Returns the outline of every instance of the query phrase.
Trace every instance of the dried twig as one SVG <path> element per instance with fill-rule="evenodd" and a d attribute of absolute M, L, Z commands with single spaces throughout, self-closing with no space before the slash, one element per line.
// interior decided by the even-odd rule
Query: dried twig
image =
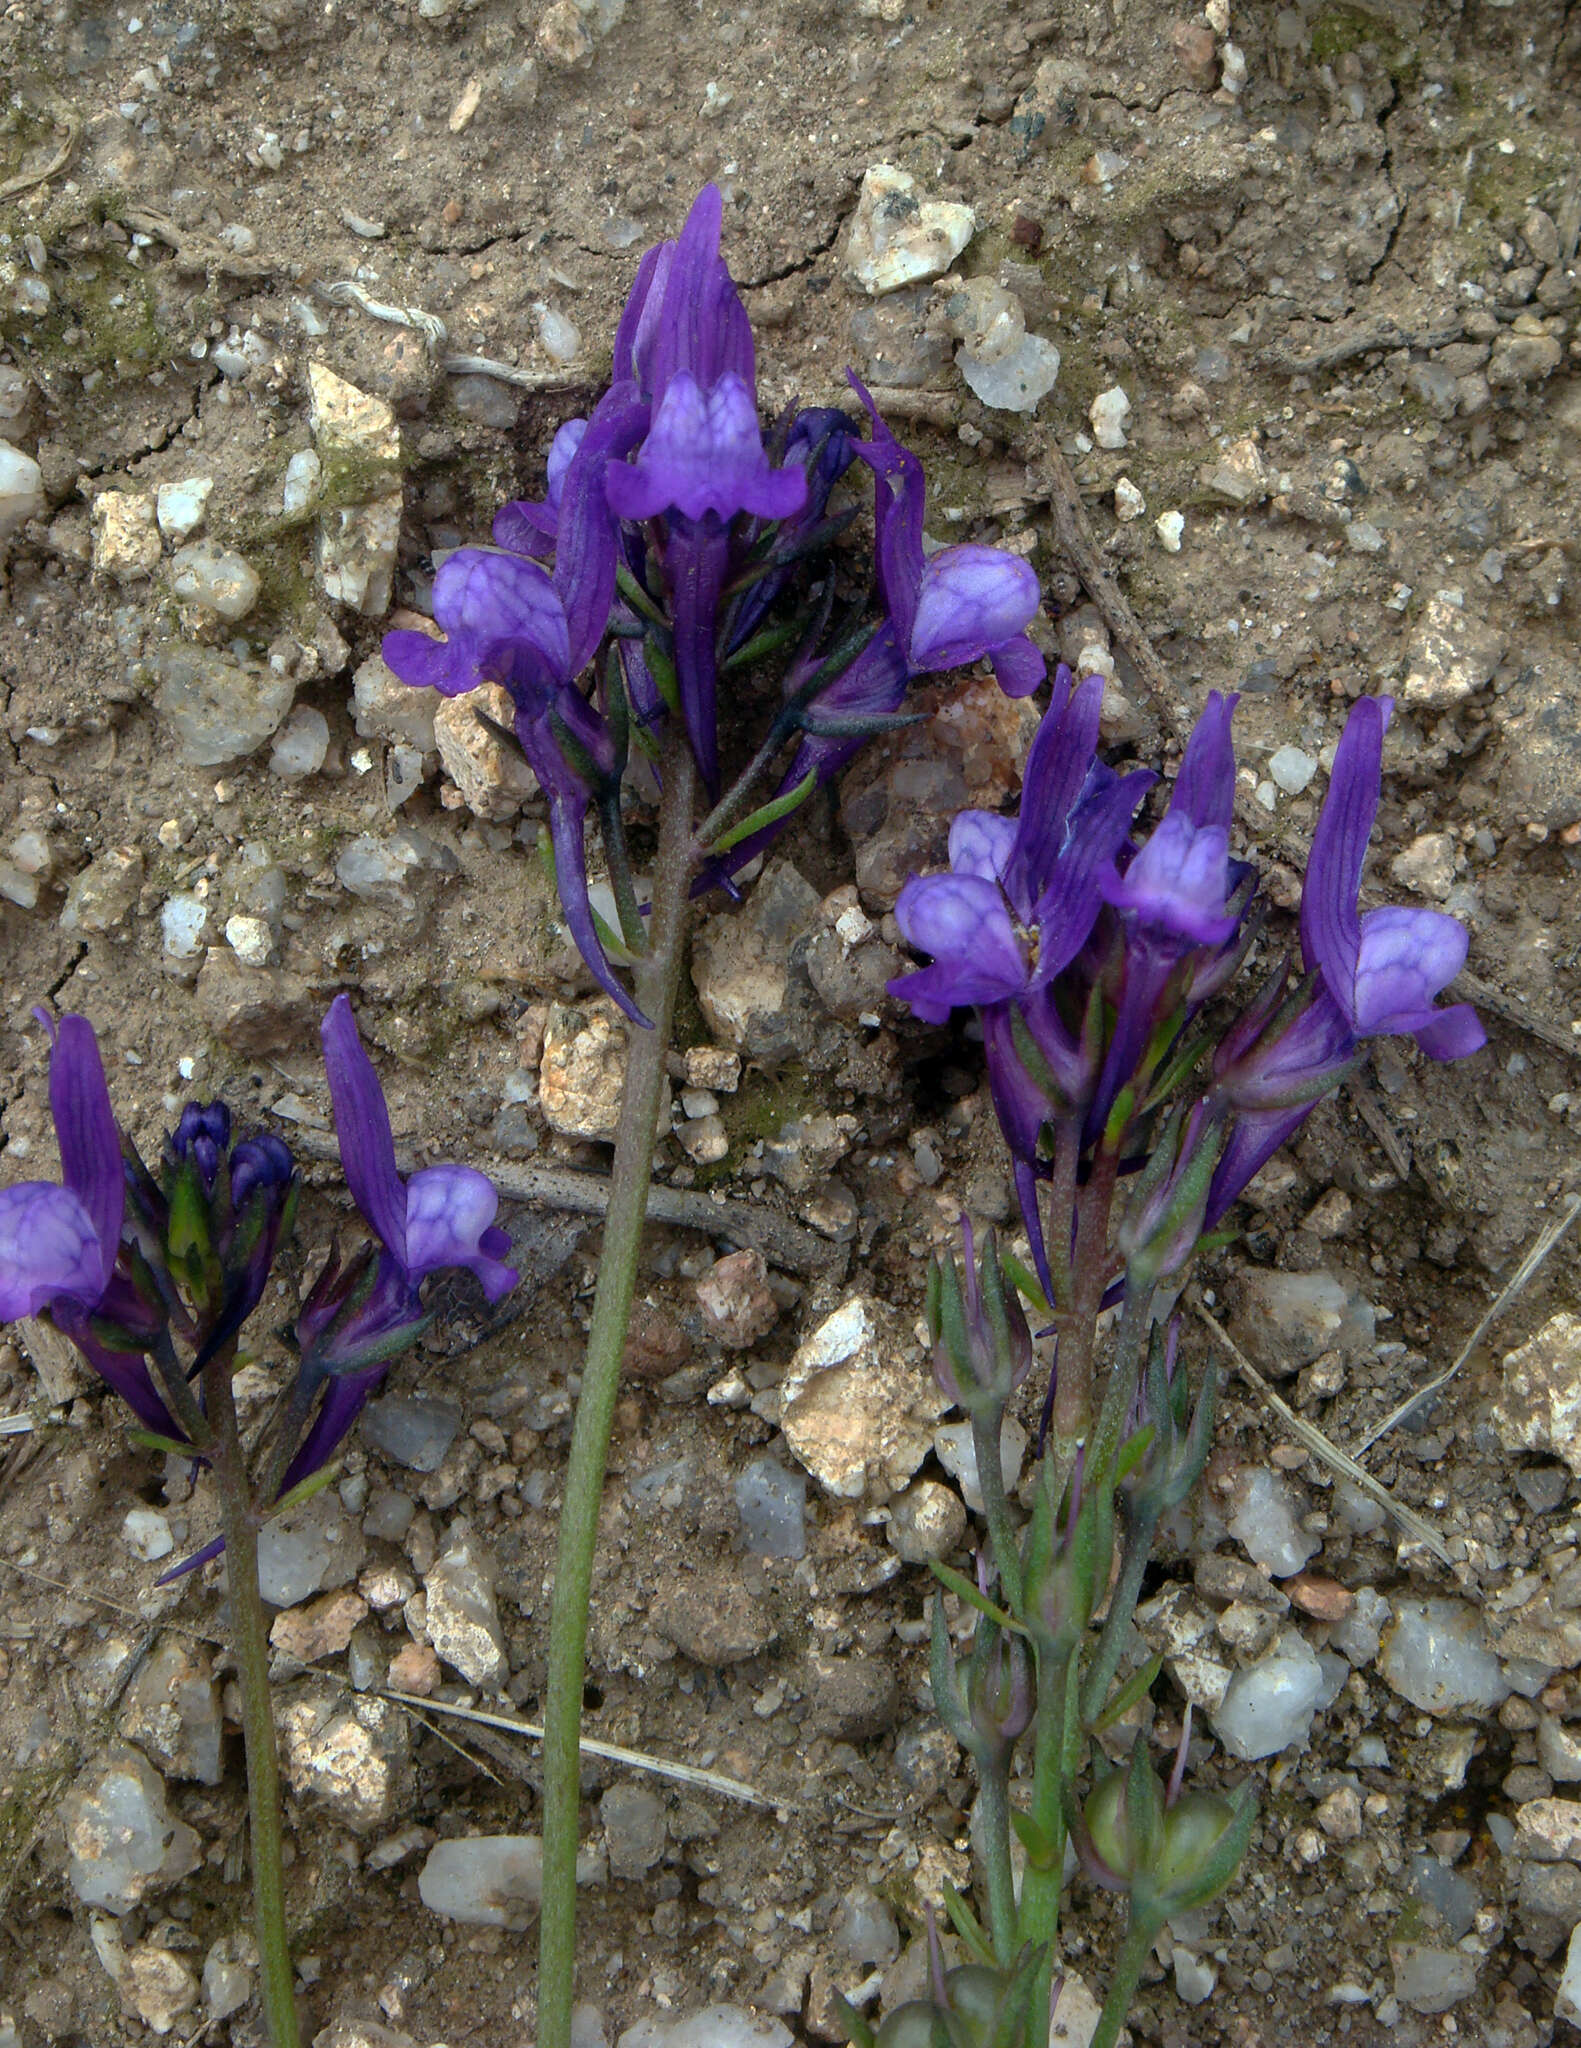
<path fill-rule="evenodd" d="M 439 365 L 446 373 L 454 375 L 483 375 L 519 388 L 535 391 L 576 389 L 580 381 L 566 370 L 542 371 L 527 370 L 487 356 L 463 354 L 444 357 Z"/>
<path fill-rule="evenodd" d="M 773 1810 L 796 1802 L 768 1797 L 742 1781 L 717 1773 L 597 1740 L 584 1734 L 579 1741 L 582 1752 L 716 1793 L 743 1803 Z M 477 1726 L 542 1740 L 542 1727 L 519 1717 L 470 1708 L 389 1689 L 374 1688 L 376 1695 L 418 1712 L 444 1714 Z"/>
<path fill-rule="evenodd" d="M 349 279 L 317 283 L 314 288 L 317 294 L 332 305 L 353 307 L 379 321 L 412 329 L 422 334 L 431 353 L 441 347 L 448 338 L 448 330 L 442 318 L 421 308 L 401 306 L 376 299 L 357 282 Z"/>
<path fill-rule="evenodd" d="M 288 266 L 270 255 L 237 252 L 213 237 L 181 229 L 170 217 L 143 207 L 124 207 L 118 215 L 125 228 L 151 237 L 173 250 L 176 272 L 188 275 L 226 275 L 240 279 L 260 279 L 284 273 Z"/>
<path fill-rule="evenodd" d="M 1452 1562 L 1446 1544 L 1430 1523 L 1394 1495 L 1391 1490 L 1286 1403 L 1255 1368 L 1203 1303 L 1193 1302 L 1195 1312 L 1254 1391 L 1297 1440 L 1330 1469 L 1375 1500 L 1406 1532 L 1446 1564 Z"/>
<path fill-rule="evenodd" d="M 1426 1400 L 1443 1388 L 1459 1373 L 1490 1327 L 1524 1290 L 1581 1213 L 1581 1195 L 1571 1195 L 1563 1214 L 1545 1228 L 1464 1344 L 1452 1365 L 1420 1388 L 1365 1436 L 1358 1448 L 1362 1454 Z"/>
<path fill-rule="evenodd" d="M 839 1256 L 839 1247 L 766 1206 L 735 1201 L 715 1202 L 708 1196 L 655 1184 L 649 1189 L 648 1220 L 726 1238 L 742 1246 L 761 1250 L 766 1258 L 786 1271 L 804 1275 L 818 1272 Z M 610 1203 L 610 1181 L 601 1175 L 537 1165 L 490 1165 L 485 1171 L 504 1196 L 575 1214 L 604 1215 Z M 295 1150 L 310 1158 L 333 1163 L 339 1156 L 333 1140 L 297 1126 L 292 1137 Z M 411 1173 L 420 1162 L 409 1147 L 397 1146 L 397 1163 L 401 1173 Z"/>
<path fill-rule="evenodd" d="M 51 179 L 66 167 L 74 152 L 82 131 L 82 121 L 73 109 L 62 105 L 51 108 L 66 133 L 55 155 L 43 167 L 34 171 L 17 174 L 0 185 L 0 201 L 10 200 Z"/>
<path fill-rule="evenodd" d="M 1284 375 L 1307 374 L 1334 368 L 1371 353 L 1402 348 L 1429 349 L 1459 341 L 1465 329 L 1462 320 L 1450 318 L 1436 327 L 1414 330 L 1403 328 L 1395 321 L 1387 318 L 1339 335 L 1334 340 L 1298 356 L 1286 345 L 1276 344 L 1262 350 L 1258 358 L 1259 365 Z"/>

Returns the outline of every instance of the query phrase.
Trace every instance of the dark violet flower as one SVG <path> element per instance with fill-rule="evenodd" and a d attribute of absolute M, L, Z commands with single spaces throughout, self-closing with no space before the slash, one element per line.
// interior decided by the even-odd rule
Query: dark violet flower
<path fill-rule="evenodd" d="M 223 1102 L 216 1101 L 205 1105 L 188 1102 L 169 1141 L 171 1153 L 178 1159 L 192 1159 L 206 1192 L 212 1193 L 219 1170 L 230 1145 L 231 1122 L 229 1110 Z"/>
<path fill-rule="evenodd" d="M 773 470 L 764 449 L 755 398 L 745 381 L 730 372 L 706 392 L 689 372 L 680 371 L 671 379 L 632 464 L 610 463 L 605 482 L 606 499 L 618 516 L 638 522 L 674 510 L 695 521 L 710 514 L 726 522 L 742 511 L 771 521 L 788 518 L 801 510 L 809 491 L 806 470 L 794 464 Z"/>
<path fill-rule="evenodd" d="M 508 1233 L 495 1225 L 499 1196 L 485 1174 L 460 1165 L 423 1168 L 404 1182 L 398 1171 L 388 1110 L 378 1076 L 360 1041 L 349 997 L 337 996 L 320 1030 L 345 1183 L 379 1243 L 343 1270 L 336 1249 L 299 1315 L 296 1332 L 303 1364 L 294 1406 L 302 1417 L 321 1386 L 325 1392 L 311 1426 L 284 1473 L 280 1491 L 285 1494 L 327 1463 L 387 1370 L 389 1361 L 414 1340 L 428 1320 L 420 1294 L 423 1278 L 438 1270 L 465 1266 L 477 1276 L 489 1301 L 498 1301 L 518 1283 L 518 1272 L 502 1261 L 511 1248 Z"/>
<path fill-rule="evenodd" d="M 1438 1010 L 1434 999 L 1463 967 L 1469 943 L 1465 929 L 1448 913 L 1391 906 L 1359 914 L 1358 901 L 1366 850 L 1380 795 L 1383 737 L 1393 705 L 1389 698 L 1362 698 L 1353 706 L 1337 749 L 1328 790 L 1313 841 L 1303 893 L 1300 919 L 1302 948 L 1309 969 L 1317 971 L 1343 1018 L 1358 1038 L 1409 1032 L 1428 1056 L 1441 1061 L 1465 1057 L 1485 1044 L 1486 1034 L 1473 1009 L 1465 1003 Z"/>
<path fill-rule="evenodd" d="M 1002 550 L 970 543 L 947 547 L 927 558 L 923 544 L 925 485 L 921 461 L 895 439 L 865 387 L 852 374 L 850 380 L 871 417 L 871 439 L 854 445 L 854 453 L 872 469 L 876 480 L 877 571 L 880 592 L 913 673 L 938 672 L 969 665 L 986 656 L 1007 696 L 1029 695 L 1045 677 L 1047 665 L 1024 631 L 1038 609 L 1040 595 L 1036 575 L 1027 562 Z"/>
<path fill-rule="evenodd" d="M 501 507 L 493 522 L 492 535 L 495 545 L 542 560 L 552 559 L 558 535 L 560 506 L 566 474 L 589 429 L 589 421 L 579 417 L 565 422 L 556 432 L 546 461 L 546 495 L 543 501 L 511 501 Z"/>
<path fill-rule="evenodd" d="M 56 1026 L 40 1014 L 52 1036 L 49 1097 L 61 1156 L 62 1184 L 26 1181 L 0 1191 L 0 1323 L 44 1314 L 78 1347 L 90 1365 L 154 1433 L 180 1441 L 184 1438 L 151 1376 L 142 1350 L 163 1324 L 118 1268 L 125 1203 L 125 1178 L 121 1142 L 93 1029 L 84 1017 L 68 1013 Z"/>
<path fill-rule="evenodd" d="M 729 373 L 755 389 L 755 355 L 750 323 L 719 249 L 724 198 L 712 183 L 699 192 L 678 240 L 657 245 L 645 253 L 617 328 L 611 375 L 616 386 L 630 381 L 645 399 L 661 400 L 675 374 L 685 371 L 706 391 Z"/>

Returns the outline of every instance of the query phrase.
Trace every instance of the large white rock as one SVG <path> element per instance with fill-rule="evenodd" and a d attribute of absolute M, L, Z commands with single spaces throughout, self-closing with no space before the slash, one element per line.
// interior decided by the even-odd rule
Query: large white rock
<path fill-rule="evenodd" d="M 851 276 L 872 297 L 943 275 L 967 246 L 976 228 L 973 209 L 957 202 L 920 199 L 915 178 L 893 164 L 877 163 L 865 172 L 847 244 L 846 261 Z"/>

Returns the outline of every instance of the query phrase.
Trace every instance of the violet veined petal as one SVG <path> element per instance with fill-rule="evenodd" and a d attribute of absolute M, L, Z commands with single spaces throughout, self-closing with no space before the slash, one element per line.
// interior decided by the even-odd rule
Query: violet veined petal
<path fill-rule="evenodd" d="M 451 698 L 477 688 L 484 679 L 464 646 L 445 643 L 415 629 L 392 629 L 383 636 L 380 653 L 386 664 L 401 682 L 413 687 L 430 687 Z"/>
<path fill-rule="evenodd" d="M 1392 905 L 1369 912 L 1360 919 L 1360 937 L 1350 1016 L 1359 1035 L 1365 1036 L 1398 1028 L 1393 1019 L 1422 1012 L 1464 965 L 1470 938 L 1458 921 L 1445 913 Z"/>
<path fill-rule="evenodd" d="M 1047 675 L 1047 663 L 1040 650 L 1024 635 L 1019 635 L 988 650 L 988 657 L 1001 689 L 1008 698 L 1019 699 L 1032 694 Z"/>
<path fill-rule="evenodd" d="M 853 444 L 852 453 L 873 471 L 875 478 L 875 565 L 879 593 L 902 648 L 909 648 L 916 610 L 918 590 L 924 570 L 923 530 L 925 510 L 925 478 L 920 460 L 897 440 L 878 411 L 870 393 L 850 370 L 846 376 L 869 414 L 871 439 Z"/>
<path fill-rule="evenodd" d="M 648 408 L 631 386 L 616 386 L 602 398 L 589 421 L 574 424 L 583 427 L 568 455 L 557 486 L 551 469 L 551 496 L 558 499 L 556 556 L 553 577 L 566 624 L 567 645 L 561 677 L 575 677 L 594 655 L 607 627 L 617 583 L 618 525 L 605 493 L 605 476 L 612 460 L 623 458 L 637 445 L 648 425 Z"/>
<path fill-rule="evenodd" d="M 1301 949 L 1308 970 L 1321 970 L 1336 999 L 1351 1014 L 1360 943 L 1360 926 L 1357 904 L 1367 846 L 1380 795 L 1383 739 L 1393 701 L 1386 698 L 1362 698 L 1352 707 L 1336 752 L 1332 773 L 1315 831 L 1303 888 L 1300 916 Z"/>
<path fill-rule="evenodd" d="M 407 1262 L 406 1226 L 407 1194 L 396 1166 L 393 1136 L 382 1086 L 360 1040 L 349 996 L 342 994 L 335 999 L 321 1026 L 321 1041 L 344 1177 L 356 1204 L 377 1237 L 404 1266 Z"/>
<path fill-rule="evenodd" d="M 79 1014 L 62 1016 L 54 1036 L 49 1075 L 50 1104 L 61 1156 L 63 1185 L 77 1197 L 90 1220 L 100 1246 L 102 1274 L 99 1289 L 101 1293 L 117 1256 L 125 1205 L 125 1180 L 120 1135 L 114 1116 L 99 1048 L 92 1026 Z"/>
<path fill-rule="evenodd" d="M 1415 1027 L 1415 1035 L 1422 1052 L 1433 1060 L 1442 1062 L 1465 1057 L 1481 1049 L 1487 1042 L 1486 1030 L 1474 1009 L 1469 1004 L 1455 1004 L 1435 1011 L 1428 1022 Z"/>
<path fill-rule="evenodd" d="M 1001 890 L 996 884 L 971 874 L 946 874 L 908 880 L 900 893 L 894 913 L 905 943 L 953 968 L 959 987 L 957 1004 L 998 1001 L 1025 990 L 1028 980 L 1027 963 Z"/>
<path fill-rule="evenodd" d="M 103 1296 L 114 1257 L 113 1248 L 107 1261 L 92 1213 L 73 1190 L 50 1183 L 28 1181 L 0 1190 L 0 1323 L 36 1315 L 56 1299 L 69 1298 L 92 1310 Z"/>
<path fill-rule="evenodd" d="M 539 564 L 512 553 L 465 547 L 446 559 L 436 575 L 433 590 L 434 617 L 446 633 L 476 649 L 485 673 L 492 672 L 491 652 L 516 642 L 527 642 L 559 677 L 570 675 L 570 641 L 564 604 L 553 580 Z"/>
<path fill-rule="evenodd" d="M 1231 724 L 1239 696 L 1212 691 L 1190 734 L 1171 797 L 1170 810 L 1183 812 L 1196 827 L 1218 827 L 1228 831 L 1233 817 L 1235 770 Z"/>
<path fill-rule="evenodd" d="M 611 462 L 605 472 L 605 494 L 612 509 L 622 518 L 641 521 L 674 508 L 694 521 L 711 512 L 726 522 L 742 512 L 773 521 L 788 518 L 803 508 L 809 487 L 805 470 L 794 464 L 775 470 L 768 463 L 752 391 L 739 377 L 728 373 L 707 391 L 687 372 L 679 372 L 670 380 L 633 465 Z"/>
<path fill-rule="evenodd" d="M 958 813 L 951 825 L 948 844 L 951 870 L 957 875 L 973 875 L 995 884 L 1001 881 L 1014 849 L 1018 827 L 1015 819 L 980 810 L 967 810 Z"/>
<path fill-rule="evenodd" d="M 1022 634 L 1039 606 L 1040 594 L 1036 574 L 1025 560 L 996 548 L 974 544 L 945 547 L 925 562 L 919 583 L 908 649 L 913 668 L 931 672 L 965 665 Z"/>
<path fill-rule="evenodd" d="M 519 1274 L 483 1247 L 483 1238 L 498 1243 L 498 1233 L 492 1229 L 498 1209 L 498 1193 L 484 1173 L 461 1165 L 440 1165 L 419 1170 L 407 1183 L 407 1268 L 414 1280 L 443 1267 L 466 1266 L 477 1275 L 490 1302 L 500 1299 L 517 1284 Z"/>

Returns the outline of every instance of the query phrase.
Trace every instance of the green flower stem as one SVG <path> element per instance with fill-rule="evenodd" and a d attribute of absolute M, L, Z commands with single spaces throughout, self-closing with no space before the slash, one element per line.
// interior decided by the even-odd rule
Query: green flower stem
<path fill-rule="evenodd" d="M 280 1790 L 275 1731 L 268 1674 L 267 1634 L 258 1576 L 258 1520 L 251 1496 L 237 1423 L 232 1389 L 233 1347 L 227 1347 L 203 1369 L 205 1409 L 213 1434 L 212 1465 L 221 1507 L 232 1640 L 242 1701 L 249 1804 L 249 1841 L 263 2008 L 271 2048 L 300 2048 L 285 1911 Z"/>
<path fill-rule="evenodd" d="M 1132 1920 L 1117 1960 L 1096 2030 L 1088 2048 L 1113 2048 L 1122 2029 L 1149 1953 L 1158 1931 L 1158 1926 Z"/>
<path fill-rule="evenodd" d="M 683 957 L 692 856 L 695 768 L 680 719 L 668 720 L 661 764 L 663 796 L 651 915 L 651 951 L 635 967 L 636 992 L 653 1029 L 632 1027 L 596 1293 L 567 1470 L 560 1522 L 550 1633 L 544 1744 L 544 1825 L 537 2034 L 539 2048 L 569 2048 L 575 1976 L 576 1863 L 579 1831 L 579 1743 L 589 1603 L 607 1452 L 635 1283 L 655 1144 L 655 1129 Z"/>
<path fill-rule="evenodd" d="M 1016 1956 L 1016 1905 L 1010 1846 L 1008 1755 L 979 1768 L 979 1806 L 983 1839 L 983 1862 L 989 1910 L 989 1930 L 997 1963 L 1006 1969 Z"/>
<path fill-rule="evenodd" d="M 1034 1943 L 1045 1951 L 1030 1994 L 1030 2012 L 1047 2014 L 1056 1949 L 1065 1855 L 1064 1789 L 1073 1772 L 1067 1759 L 1066 1702 L 1071 1658 L 1038 1654 L 1038 1692 L 1030 1817 L 1049 1850 L 1046 1868 L 1027 1867 L 1023 1876 L 1018 1927 L 1019 1944 Z"/>
<path fill-rule="evenodd" d="M 973 1411 L 971 1421 L 979 1487 L 984 1506 L 994 1563 L 998 1571 L 1004 1602 L 1012 1613 L 1019 1612 L 1021 1601 L 1021 1576 L 1019 1555 L 1004 1482 L 1001 1436 L 1003 1409 L 996 1405 L 992 1413 Z"/>
<path fill-rule="evenodd" d="M 1157 1515 L 1144 1515 L 1133 1520 L 1127 1531 L 1122 1554 L 1122 1563 L 1094 1658 L 1084 1678 L 1082 1700 L 1084 1719 L 1091 1725 L 1106 1704 L 1119 1664 L 1127 1631 L 1132 1619 L 1157 1528 Z"/>

